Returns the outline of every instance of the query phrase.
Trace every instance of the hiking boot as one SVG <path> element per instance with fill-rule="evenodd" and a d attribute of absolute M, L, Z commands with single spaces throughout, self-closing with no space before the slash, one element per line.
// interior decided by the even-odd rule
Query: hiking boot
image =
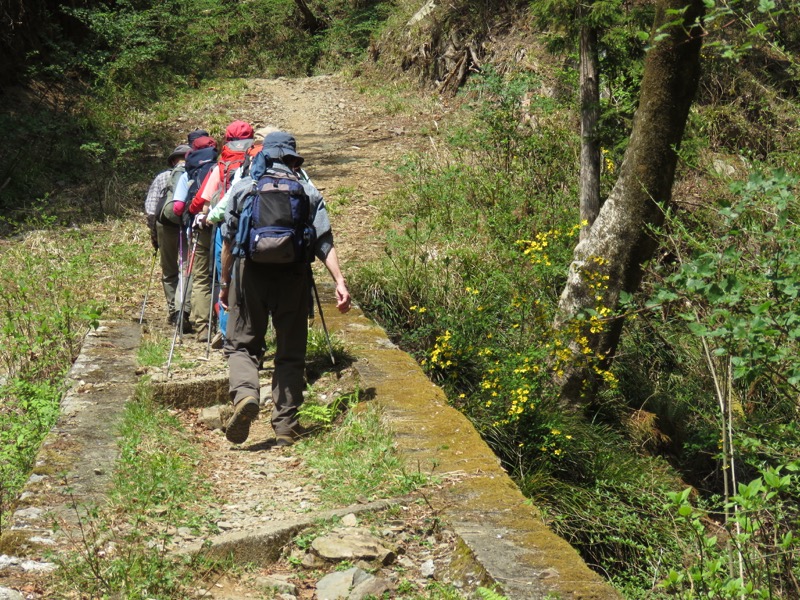
<path fill-rule="evenodd" d="M 187 315 L 184 315 L 181 331 L 184 334 L 188 334 L 192 333 L 193 330 L 192 325 Z"/>
<path fill-rule="evenodd" d="M 249 435 L 250 425 L 253 420 L 255 420 L 259 413 L 259 406 L 258 399 L 252 396 L 247 396 L 235 405 L 233 414 L 226 424 L 225 432 L 227 441 L 236 444 L 240 444 L 246 441 Z"/>
<path fill-rule="evenodd" d="M 211 349 L 221 349 L 224 344 L 224 337 L 222 333 L 218 331 L 211 339 Z"/>
<path fill-rule="evenodd" d="M 312 430 L 303 426 L 298 424 L 287 433 L 276 433 L 275 435 L 276 439 L 275 446 L 281 447 L 285 447 L 293 445 L 296 442 L 312 433 Z"/>
<path fill-rule="evenodd" d="M 288 447 L 293 445 L 295 441 L 293 437 L 288 435 L 276 435 L 276 441 L 274 445 L 277 447 Z"/>
<path fill-rule="evenodd" d="M 195 325 L 196 339 L 200 342 L 206 342 L 208 339 L 208 324 L 205 322 L 200 322 Z"/>

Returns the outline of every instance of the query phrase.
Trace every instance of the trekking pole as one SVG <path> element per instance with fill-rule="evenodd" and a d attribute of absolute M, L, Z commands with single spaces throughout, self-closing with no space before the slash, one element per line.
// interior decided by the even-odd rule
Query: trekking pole
<path fill-rule="evenodd" d="M 194 261 L 198 239 L 196 236 L 193 243 L 185 280 L 186 286 L 182 289 L 181 300 L 181 304 L 176 323 L 175 333 L 174 333 L 167 364 L 166 376 L 169 377 L 170 370 L 175 346 L 179 330 L 182 334 L 183 318 L 185 311 L 185 301 L 187 292 L 191 278 Z"/>
<path fill-rule="evenodd" d="M 148 283 L 141 310 L 140 317 L 138 322 L 140 325 L 142 324 L 145 311 L 146 303 L 148 298 L 154 272 L 155 264 L 158 251 L 157 247 L 154 251 Z"/>
<path fill-rule="evenodd" d="M 217 286 L 216 278 L 217 274 L 217 265 L 216 256 L 217 252 L 216 245 L 216 238 L 217 228 L 215 225 L 212 229 L 211 236 L 212 240 L 211 245 L 210 252 L 212 263 L 211 290 L 211 300 L 209 310 L 207 338 L 206 358 L 208 359 L 210 355 L 212 321 L 214 304 L 214 290 Z"/>
<path fill-rule="evenodd" d="M 309 271 L 311 284 L 316 300 L 318 310 L 329 349 L 329 355 L 334 366 L 335 362 L 331 341 L 325 321 L 317 289 L 313 275 L 309 266 Z"/>

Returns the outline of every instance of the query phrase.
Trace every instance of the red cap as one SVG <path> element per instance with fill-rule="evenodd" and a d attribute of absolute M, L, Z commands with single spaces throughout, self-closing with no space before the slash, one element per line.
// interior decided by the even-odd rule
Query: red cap
<path fill-rule="evenodd" d="M 216 148 L 217 146 L 216 141 L 212 138 L 208 136 L 202 136 L 192 141 L 192 150 L 197 150 L 205 148 Z"/>
<path fill-rule="evenodd" d="M 250 139 L 254 137 L 254 131 L 252 126 L 246 122 L 239 120 L 231 122 L 226 129 L 225 136 L 226 141 L 229 141 L 245 139 Z"/>

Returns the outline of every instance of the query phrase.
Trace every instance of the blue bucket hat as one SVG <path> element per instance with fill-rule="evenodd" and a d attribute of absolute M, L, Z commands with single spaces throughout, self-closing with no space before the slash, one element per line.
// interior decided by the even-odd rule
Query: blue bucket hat
<path fill-rule="evenodd" d="M 283 131 L 270 132 L 264 139 L 262 153 L 266 156 L 274 160 L 281 160 L 287 156 L 295 157 L 298 161 L 298 168 L 305 160 L 296 152 L 296 139 L 290 134 Z"/>

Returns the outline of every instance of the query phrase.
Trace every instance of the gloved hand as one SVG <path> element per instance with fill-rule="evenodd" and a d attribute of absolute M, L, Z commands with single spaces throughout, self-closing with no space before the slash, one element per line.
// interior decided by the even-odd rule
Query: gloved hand
<path fill-rule="evenodd" d="M 151 230 L 151 243 L 155 251 L 158 251 L 159 247 L 158 239 L 156 231 Z"/>
<path fill-rule="evenodd" d="M 192 226 L 194 229 L 198 229 L 206 227 L 207 223 L 206 222 L 206 214 L 201 212 L 194 217 L 194 221 Z"/>

